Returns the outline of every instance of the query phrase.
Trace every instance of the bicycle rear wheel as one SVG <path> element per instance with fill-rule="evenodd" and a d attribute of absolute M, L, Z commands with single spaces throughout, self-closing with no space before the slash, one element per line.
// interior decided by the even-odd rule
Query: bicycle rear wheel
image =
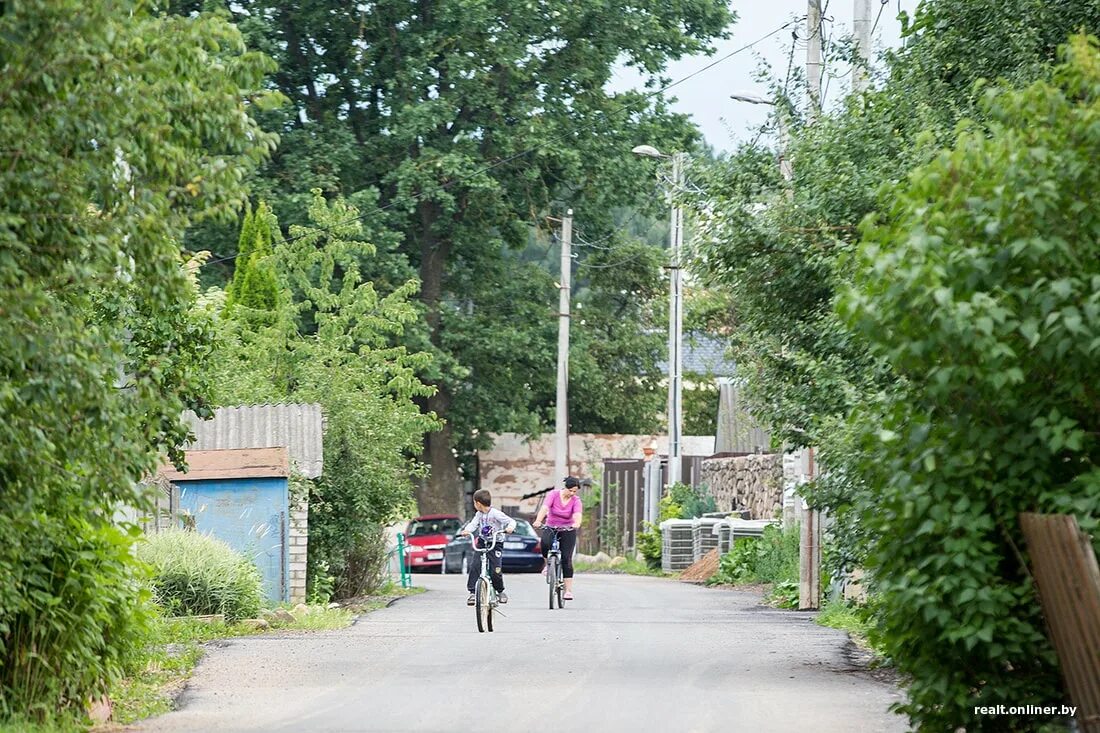
<path fill-rule="evenodd" d="M 560 595 L 558 595 L 558 588 L 560 580 L 560 562 L 559 558 L 555 556 L 550 556 L 547 561 L 547 574 L 549 589 L 549 609 L 554 610 L 556 599 L 559 609 L 561 606 Z"/>
<path fill-rule="evenodd" d="M 489 582 L 482 578 L 477 581 L 475 588 L 475 608 L 477 620 L 477 626 L 479 632 L 491 631 L 491 611 L 489 603 Z"/>

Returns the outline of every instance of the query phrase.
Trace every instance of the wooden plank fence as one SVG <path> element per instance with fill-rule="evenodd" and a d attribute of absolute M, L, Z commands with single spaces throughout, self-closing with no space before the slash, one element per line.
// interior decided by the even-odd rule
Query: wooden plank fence
<path fill-rule="evenodd" d="M 1090 540 L 1079 528 L 1075 517 L 1066 515 L 1045 515 L 1026 513 L 1020 515 L 1020 523 L 1027 541 L 1033 572 L 1045 618 L 1073 704 L 1077 707 L 1076 722 L 1081 733 L 1100 733 L 1100 568 Z"/>
<path fill-rule="evenodd" d="M 646 461 L 642 459 L 605 459 L 603 466 L 602 493 L 593 528 L 579 538 L 582 553 L 591 554 L 601 550 L 610 554 L 626 554 L 635 550 L 638 533 L 642 531 L 642 523 L 645 518 L 645 473 Z M 701 484 L 703 456 L 683 456 L 681 474 L 683 483 L 695 486 Z M 667 460 L 662 460 L 661 485 L 665 485 L 668 479 Z"/>

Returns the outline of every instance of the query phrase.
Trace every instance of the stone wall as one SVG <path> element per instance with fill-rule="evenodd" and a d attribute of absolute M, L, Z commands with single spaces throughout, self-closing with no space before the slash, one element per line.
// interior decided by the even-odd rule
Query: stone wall
<path fill-rule="evenodd" d="M 717 511 L 732 511 L 740 509 L 749 509 L 751 519 L 774 519 L 783 508 L 783 463 L 781 454 L 754 454 L 745 456 L 705 459 L 702 464 L 702 483 L 707 486 L 716 503 Z"/>
<path fill-rule="evenodd" d="M 308 499 L 301 499 L 296 501 L 292 498 L 289 538 L 289 599 L 292 604 L 305 602 L 307 589 L 306 584 L 308 532 Z"/>

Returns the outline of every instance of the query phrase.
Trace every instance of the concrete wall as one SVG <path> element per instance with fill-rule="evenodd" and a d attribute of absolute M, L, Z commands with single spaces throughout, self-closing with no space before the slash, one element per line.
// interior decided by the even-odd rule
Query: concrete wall
<path fill-rule="evenodd" d="M 560 482 L 563 477 L 554 477 L 554 434 L 547 434 L 530 442 L 521 434 L 505 433 L 492 436 L 494 447 L 478 452 L 480 487 L 492 491 L 495 506 L 518 508 L 520 512 L 531 513 L 536 512 L 541 498 L 522 499 L 522 495 L 539 491 Z M 604 458 L 645 458 L 648 452 L 655 454 L 667 453 L 668 437 L 660 435 L 572 434 L 569 443 L 569 474 L 600 480 Z M 683 436 L 682 455 L 710 455 L 714 453 L 714 436 Z"/>
<path fill-rule="evenodd" d="M 707 486 L 716 503 L 718 511 L 750 510 L 752 519 L 773 519 L 783 508 L 782 456 L 778 454 L 755 454 L 746 456 L 705 459 L 702 466 L 703 484 Z"/>

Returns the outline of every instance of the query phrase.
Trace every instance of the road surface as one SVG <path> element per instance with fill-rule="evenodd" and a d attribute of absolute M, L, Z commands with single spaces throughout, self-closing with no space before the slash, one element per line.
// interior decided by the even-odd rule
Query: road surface
<path fill-rule="evenodd" d="M 132 728 L 150 733 L 185 731 L 370 731 L 401 732 L 562 730 L 629 731 L 812 731 L 816 733 L 880 733 L 907 730 L 904 720 L 886 711 L 900 696 L 895 688 L 853 668 L 845 653 L 846 634 L 814 624 L 811 615 L 760 607 L 758 595 L 748 591 L 711 589 L 670 580 L 622 575 L 580 575 L 576 582 L 577 599 L 561 611 L 547 609 L 547 587 L 541 575 L 507 575 L 510 601 L 491 633 L 477 633 L 473 608 L 467 607 L 463 576 L 415 575 L 414 582 L 430 590 L 366 615 L 345 630 L 294 635 L 267 634 L 230 640 L 204 657 L 180 702 L 180 709 Z"/>

